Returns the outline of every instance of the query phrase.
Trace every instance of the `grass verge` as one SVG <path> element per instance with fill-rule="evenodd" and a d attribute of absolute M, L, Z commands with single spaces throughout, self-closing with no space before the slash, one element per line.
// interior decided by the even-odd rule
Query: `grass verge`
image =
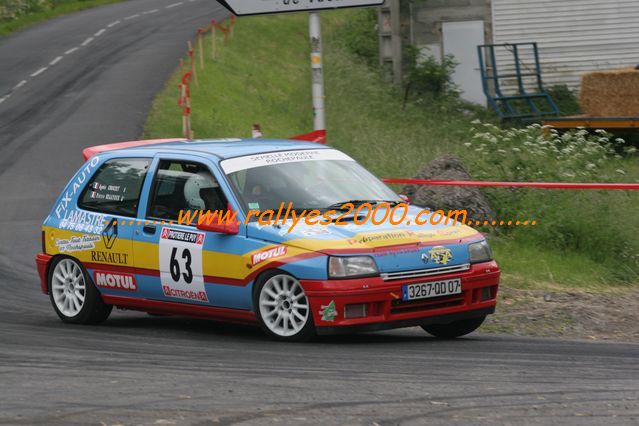
<path fill-rule="evenodd" d="M 429 160 L 445 153 L 454 153 L 469 161 L 475 154 L 463 145 L 470 139 L 477 113 L 461 111 L 446 103 L 419 105 L 409 104 L 403 109 L 402 98 L 362 60 L 354 57 L 338 39 L 341 29 L 356 11 L 322 12 L 326 82 L 326 101 L 329 144 L 346 152 L 380 177 L 410 177 Z M 235 36 L 214 60 L 207 56 L 204 71 L 198 69 L 199 85 L 192 84 L 193 127 L 196 137 L 249 137 L 252 123 L 261 123 L 265 137 L 287 137 L 310 131 L 312 127 L 307 22 L 307 14 L 243 18 L 237 21 Z M 607 226 L 582 220 L 559 230 L 576 249 L 563 249 L 548 243 L 550 237 L 521 231 L 506 237 L 492 238 L 496 256 L 503 268 L 508 284 L 521 288 L 582 288 L 597 291 L 618 287 L 629 287 L 631 273 L 620 278 L 619 264 L 608 260 L 615 255 L 603 243 L 609 234 L 600 231 L 595 236 L 602 241 L 602 256 L 586 247 L 581 239 L 574 243 L 568 238 L 573 233 L 586 236 L 596 226 Z M 179 76 L 177 72 L 155 100 L 144 134 L 148 138 L 181 137 L 181 117 L 177 103 Z M 579 197 L 593 197 L 594 208 L 611 206 L 620 196 L 593 193 Z M 552 211 L 562 211 L 556 203 L 587 206 L 586 198 L 581 205 L 555 197 L 547 199 L 548 218 L 553 220 Z M 630 164 L 628 180 L 639 179 L 639 168 Z M 604 222 L 616 214 L 612 211 L 601 217 Z M 635 199 L 628 202 L 628 209 L 638 205 Z M 535 217 L 543 227 L 545 217 Z M 625 218 L 615 217 L 617 223 Z"/>
<path fill-rule="evenodd" d="M 19 31 L 23 30 L 28 27 L 43 21 L 75 12 L 102 5 L 124 1 L 126 0 L 71 0 L 73 1 L 62 3 L 46 10 L 42 10 L 24 14 L 12 19 L 0 20 L 0 36 L 6 36 Z"/>

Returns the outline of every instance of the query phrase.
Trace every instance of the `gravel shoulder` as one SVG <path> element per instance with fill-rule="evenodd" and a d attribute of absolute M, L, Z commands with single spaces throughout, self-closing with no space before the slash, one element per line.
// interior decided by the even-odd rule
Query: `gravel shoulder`
<path fill-rule="evenodd" d="M 614 288 L 609 291 L 602 291 L 575 289 L 521 289 L 508 287 L 507 283 L 501 286 L 498 298 L 497 312 L 489 318 L 482 327 L 482 331 L 506 333 L 521 336 L 549 337 L 575 339 L 602 340 L 625 342 L 639 342 L 639 287 Z"/>

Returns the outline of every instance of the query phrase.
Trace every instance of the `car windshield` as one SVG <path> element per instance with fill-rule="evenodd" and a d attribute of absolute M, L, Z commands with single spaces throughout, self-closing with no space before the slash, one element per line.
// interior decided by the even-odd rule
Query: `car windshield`
<path fill-rule="evenodd" d="M 337 209 L 342 203 L 349 202 L 378 201 L 401 202 L 401 198 L 369 172 L 349 157 L 339 151 L 326 149 L 324 150 L 297 151 L 263 154 L 256 156 L 242 157 L 223 161 L 222 166 L 243 205 L 246 210 L 277 210 L 283 201 L 286 207 L 290 201 L 295 209 Z"/>

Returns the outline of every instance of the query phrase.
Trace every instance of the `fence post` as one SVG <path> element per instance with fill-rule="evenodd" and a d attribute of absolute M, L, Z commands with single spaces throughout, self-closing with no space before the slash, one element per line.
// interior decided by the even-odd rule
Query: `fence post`
<path fill-rule="evenodd" d="M 186 86 L 183 82 L 180 85 L 180 101 L 182 108 L 182 134 L 186 139 L 187 137 L 187 129 L 186 106 Z"/>
<path fill-rule="evenodd" d="M 205 69 L 204 68 L 203 48 L 203 43 L 202 39 L 203 35 L 201 31 L 199 29 L 198 31 L 198 43 L 200 66 L 201 70 Z"/>
<path fill-rule="evenodd" d="M 212 59 L 215 59 L 216 53 L 216 27 L 213 25 L 212 24 L 211 31 L 211 55 Z"/>
<path fill-rule="evenodd" d="M 191 41 L 188 41 L 188 48 L 190 59 L 190 70 L 195 81 L 197 87 L 199 87 L 199 81 L 197 75 L 195 64 L 194 51 Z"/>

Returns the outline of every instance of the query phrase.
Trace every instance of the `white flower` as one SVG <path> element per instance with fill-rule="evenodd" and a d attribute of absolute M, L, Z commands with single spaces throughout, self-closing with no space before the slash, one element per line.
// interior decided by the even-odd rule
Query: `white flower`
<path fill-rule="evenodd" d="M 464 142 L 464 146 L 469 147 L 472 145 L 470 142 L 466 142 L 465 144 Z"/>
<path fill-rule="evenodd" d="M 624 175 L 627 173 L 624 170 L 620 169 L 616 169 L 616 172 L 620 174 Z"/>
<path fill-rule="evenodd" d="M 592 163 L 588 163 L 586 166 L 586 169 L 591 170 L 597 167 L 596 164 Z"/>

